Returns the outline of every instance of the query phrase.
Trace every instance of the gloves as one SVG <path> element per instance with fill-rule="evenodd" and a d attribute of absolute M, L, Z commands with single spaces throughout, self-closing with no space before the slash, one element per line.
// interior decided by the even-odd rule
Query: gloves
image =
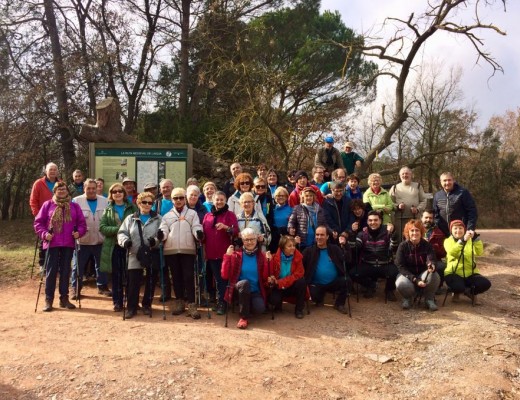
<path fill-rule="evenodd" d="M 202 231 L 198 230 L 197 232 L 196 230 L 196 236 L 199 241 L 201 241 L 202 240 L 204 236 Z"/>
<path fill-rule="evenodd" d="M 132 247 L 132 243 L 131 240 L 127 240 L 124 244 L 123 248 L 124 247 L 126 249 L 128 249 Z"/>
<path fill-rule="evenodd" d="M 163 241 L 164 239 L 164 233 L 163 231 L 159 229 L 156 234 L 157 238 L 159 241 Z"/>
<path fill-rule="evenodd" d="M 154 247 L 156 243 L 156 242 L 155 238 L 151 238 L 147 239 L 149 240 L 149 245 L 150 247 Z"/>

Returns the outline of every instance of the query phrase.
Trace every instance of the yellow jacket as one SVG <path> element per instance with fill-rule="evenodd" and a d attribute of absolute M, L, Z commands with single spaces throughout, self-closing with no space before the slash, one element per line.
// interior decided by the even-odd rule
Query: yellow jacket
<path fill-rule="evenodd" d="M 483 242 L 478 238 L 474 242 L 471 238 L 466 243 L 461 243 L 452 236 L 449 237 L 444 240 L 444 247 L 447 254 L 446 258 L 447 266 L 444 272 L 444 276 L 455 273 L 462 277 L 468 277 L 474 274 L 479 274 L 478 268 L 476 267 L 475 256 L 479 256 L 483 254 Z"/>

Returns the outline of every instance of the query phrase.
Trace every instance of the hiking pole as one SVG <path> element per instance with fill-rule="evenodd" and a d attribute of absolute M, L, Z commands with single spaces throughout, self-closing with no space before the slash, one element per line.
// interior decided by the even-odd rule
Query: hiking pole
<path fill-rule="evenodd" d="M 165 301 L 165 297 L 164 293 L 165 289 L 164 274 L 164 267 L 163 248 L 163 244 L 161 241 L 159 247 L 160 265 L 161 283 L 161 287 L 163 311 L 163 320 L 166 320 Z"/>
<path fill-rule="evenodd" d="M 198 257 L 201 268 L 202 275 L 201 276 L 204 286 L 204 296 L 206 300 L 207 312 L 207 319 L 211 319 L 210 307 L 209 296 L 207 285 L 206 276 L 206 268 L 207 264 L 203 262 L 204 256 L 203 258 L 202 246 L 198 245 L 197 246 L 197 257 Z"/>
<path fill-rule="evenodd" d="M 79 260 L 79 254 L 80 250 L 79 239 L 74 239 L 74 243 L 75 249 L 74 248 L 76 259 L 76 301 L 78 302 L 79 308 L 80 309 L 81 309 L 80 288 L 80 279 L 82 280 L 82 275 L 80 278 Z M 73 234 L 77 232 L 77 226 L 74 226 L 73 230 Z"/>
<path fill-rule="evenodd" d="M 149 269 L 149 276 L 150 294 L 149 292 L 150 309 L 149 318 L 152 318 L 152 311 L 153 293 L 154 289 L 153 278 L 153 260 L 152 258 Z"/>
<path fill-rule="evenodd" d="M 231 279 L 228 279 L 227 292 L 228 290 L 228 304 L 226 308 L 225 321 L 225 327 L 228 327 L 228 318 L 229 310 L 232 306 L 233 302 L 233 299 L 234 287 L 231 287 L 230 283 Z M 234 257 L 236 262 L 238 265 L 238 257 L 235 252 Z M 237 264 L 237 268 L 239 267 Z M 234 265 L 230 266 L 233 267 L 233 266 Z"/>
<path fill-rule="evenodd" d="M 128 299 L 127 287 L 128 271 L 129 258 L 130 252 L 130 251 L 129 247 L 126 251 L 126 262 L 124 266 L 123 264 L 123 269 L 121 275 L 121 285 L 123 293 L 123 302 L 122 306 L 123 316 L 123 320 L 127 319 L 126 318 L 125 316 L 126 312 L 126 306 Z"/>
<path fill-rule="evenodd" d="M 420 306 L 420 303 L 426 286 L 424 287 L 419 287 L 418 294 L 416 297 L 416 302 L 417 306 Z M 428 267 L 428 271 L 423 282 L 426 284 L 429 276 L 430 275 L 430 271 Z"/>
<path fill-rule="evenodd" d="M 343 254 L 343 265 L 344 273 L 345 283 L 347 294 L 347 299 L 346 297 L 347 302 L 348 312 L 349 317 L 352 318 L 350 302 L 350 294 L 348 285 L 347 272 L 345 260 L 345 254 Z M 340 246 L 343 250 L 344 253 L 345 251 L 345 246 L 344 244 Z"/>
<path fill-rule="evenodd" d="M 48 265 L 49 256 L 50 244 L 50 240 L 49 242 L 49 246 L 46 251 L 45 255 L 45 259 L 43 268 L 40 272 L 40 281 L 39 286 L 36 303 L 35 308 L 35 312 L 37 312 L 37 308 L 41 291 L 41 286 L 42 288 L 44 274 L 46 274 Z M 48 233 L 52 235 L 53 233 L 53 228 L 51 228 Z"/>
<path fill-rule="evenodd" d="M 33 261 L 31 269 L 31 273 L 30 277 L 32 281 L 34 269 L 36 257 L 38 246 L 40 241 L 38 235 L 36 235 L 36 240 L 34 252 Z"/>
<path fill-rule="evenodd" d="M 271 259 L 270 257 L 267 261 L 268 263 L 268 271 L 269 279 L 272 275 L 271 263 Z M 272 294 L 274 285 L 274 283 L 270 281 L 269 284 L 269 296 L 267 296 L 272 298 Z M 274 313 L 275 305 L 273 304 L 271 304 L 271 319 L 274 320 Z"/>

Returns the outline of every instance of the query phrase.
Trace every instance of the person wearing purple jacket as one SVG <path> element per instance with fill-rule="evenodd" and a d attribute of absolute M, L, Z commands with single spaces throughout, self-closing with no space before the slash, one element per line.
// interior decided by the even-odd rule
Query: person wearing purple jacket
<path fill-rule="evenodd" d="M 213 205 L 210 212 L 205 215 L 202 223 L 203 227 L 204 236 L 206 265 L 210 268 L 216 281 L 217 295 L 217 314 L 221 315 L 225 314 L 225 310 L 224 296 L 227 284 L 227 281 L 223 280 L 221 274 L 221 270 L 223 257 L 229 246 L 233 244 L 233 238 L 237 237 L 238 233 L 238 224 L 236 215 L 231 211 L 229 211 L 226 202 L 226 197 L 224 192 L 219 191 L 214 194 L 213 199 Z"/>
<path fill-rule="evenodd" d="M 44 312 L 51 312 L 56 284 L 56 278 L 59 271 L 59 280 L 60 308 L 74 309 L 75 307 L 69 300 L 68 296 L 71 260 L 75 246 L 75 241 L 84 235 L 87 230 L 86 222 L 80 207 L 77 203 L 73 204 L 65 182 L 57 182 L 53 189 L 53 198 L 45 202 L 35 218 L 34 225 L 35 232 L 43 242 L 43 247 L 49 252 L 46 265 L 45 302 Z"/>

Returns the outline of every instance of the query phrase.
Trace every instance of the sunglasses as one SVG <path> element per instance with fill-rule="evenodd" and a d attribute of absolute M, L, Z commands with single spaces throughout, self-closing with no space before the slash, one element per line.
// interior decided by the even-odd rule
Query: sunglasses
<path fill-rule="evenodd" d="M 121 194 L 125 192 L 122 190 L 114 190 L 110 193 L 115 194 L 119 194 L 117 193 Z"/>
<path fill-rule="evenodd" d="M 180 201 L 185 199 L 185 197 L 173 197 L 171 198 L 175 201 Z"/>
<path fill-rule="evenodd" d="M 266 185 L 256 185 L 255 188 L 258 189 L 265 189 L 266 187 Z"/>
<path fill-rule="evenodd" d="M 251 183 L 249 182 L 240 182 L 239 185 L 251 185 Z"/>
<path fill-rule="evenodd" d="M 141 204 L 144 205 L 151 205 L 149 206 L 153 205 L 153 201 L 141 201 Z"/>

